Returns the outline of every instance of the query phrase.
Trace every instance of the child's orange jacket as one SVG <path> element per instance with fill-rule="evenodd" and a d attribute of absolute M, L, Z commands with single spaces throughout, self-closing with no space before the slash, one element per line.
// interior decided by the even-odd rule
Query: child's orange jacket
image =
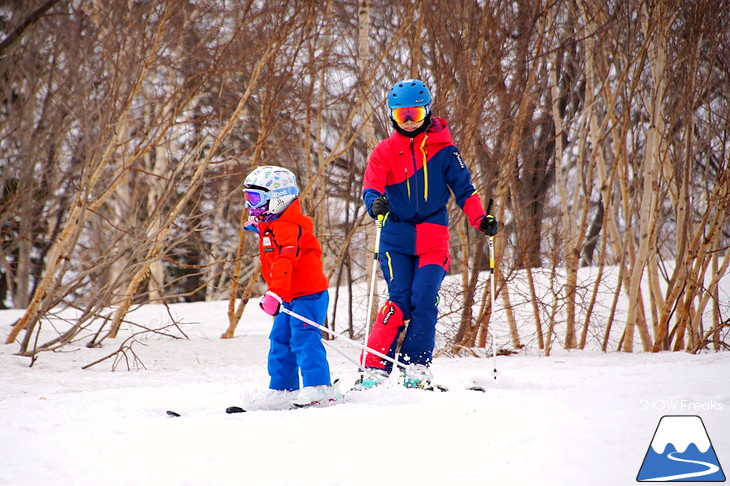
<path fill-rule="evenodd" d="M 258 223 L 259 239 L 259 249 L 263 276 L 270 290 L 288 302 L 295 298 L 320 292 L 328 289 L 328 280 L 323 273 L 321 258 L 322 250 L 313 232 L 313 224 L 311 219 L 302 213 L 300 201 L 296 199 L 289 206 L 275 221 Z"/>

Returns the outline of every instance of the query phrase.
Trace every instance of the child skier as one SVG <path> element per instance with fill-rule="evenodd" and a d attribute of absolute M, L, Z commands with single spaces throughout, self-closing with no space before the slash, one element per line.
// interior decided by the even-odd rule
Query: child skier
<path fill-rule="evenodd" d="M 299 192 L 294 174 L 285 168 L 273 166 L 262 166 L 252 171 L 245 180 L 243 192 L 246 207 L 252 218 L 245 227 L 259 233 L 259 250 L 263 277 L 269 287 L 258 304 L 264 312 L 275 317 L 270 335 L 270 348 L 268 358 L 268 370 L 270 377 L 270 398 L 275 402 L 281 402 L 281 398 L 292 396 L 294 391 L 299 391 L 290 403 L 296 406 L 304 406 L 334 400 L 334 394 L 330 379 L 330 371 L 319 329 L 300 321 L 281 311 L 282 307 L 319 323 L 324 323 L 329 302 L 328 281 L 322 271 L 321 248 L 313 232 L 313 221 L 304 215 L 298 198 Z M 300 391 L 300 372 L 303 384 Z"/>

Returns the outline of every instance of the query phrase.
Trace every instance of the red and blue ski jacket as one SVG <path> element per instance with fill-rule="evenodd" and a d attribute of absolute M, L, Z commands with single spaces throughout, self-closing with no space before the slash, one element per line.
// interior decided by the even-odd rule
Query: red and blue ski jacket
<path fill-rule="evenodd" d="M 370 215 L 373 216 L 371 208 L 373 200 L 384 194 L 388 199 L 390 211 L 382 227 L 380 246 L 380 251 L 393 251 L 413 255 L 422 255 L 435 251 L 448 253 L 449 241 L 447 204 L 452 192 L 458 205 L 464 212 L 472 226 L 476 226 L 485 213 L 480 198 L 471 182 L 471 176 L 453 140 L 445 120 L 433 117 L 431 128 L 412 139 L 394 131 L 391 136 L 378 144 L 371 155 L 364 175 L 363 200 Z"/>

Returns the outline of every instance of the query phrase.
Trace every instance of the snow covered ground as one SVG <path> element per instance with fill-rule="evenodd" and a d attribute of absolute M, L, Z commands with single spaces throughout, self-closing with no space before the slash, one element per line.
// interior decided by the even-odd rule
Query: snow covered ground
<path fill-rule="evenodd" d="M 491 379 L 492 358 L 436 358 L 432 368 L 437 379 L 452 390 L 446 394 L 394 387 L 351 394 L 349 401 L 328 408 L 224 414 L 226 406 L 240 404 L 267 387 L 266 359 L 269 318 L 250 304 L 233 340 L 218 339 L 227 326 L 226 302 L 172 305 L 190 340 L 175 340 L 155 335 L 143 337 L 132 347 L 145 368 L 131 360 L 132 372 L 121 362 L 113 372 L 111 359 L 84 371 L 80 368 L 116 350 L 124 338 L 106 343 L 102 349 L 88 349 L 80 345 L 52 355 L 42 354 L 31 369 L 28 358 L 16 357 L 17 345 L 0 345 L 0 484 L 5 485 L 397 485 L 632 485 L 662 415 L 700 415 L 726 475 L 730 472 L 730 353 L 691 356 L 684 353 L 636 354 L 558 351 L 548 359 L 532 351 L 498 358 L 499 378 Z M 329 355 L 333 373 L 348 387 L 355 380 L 355 366 L 330 348 Z M 129 317 L 137 323 L 164 323 L 169 319 L 165 308 L 148 304 Z M 0 311 L 0 328 L 3 338 L 21 311 Z M 359 350 L 337 340 L 331 344 L 355 359 Z M 475 383 L 486 387 L 486 393 L 464 390 Z M 166 416 L 168 408 L 184 415 L 178 419 Z"/>

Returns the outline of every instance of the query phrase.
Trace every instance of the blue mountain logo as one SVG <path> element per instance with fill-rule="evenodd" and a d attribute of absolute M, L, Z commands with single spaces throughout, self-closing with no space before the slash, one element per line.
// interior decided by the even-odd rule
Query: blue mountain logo
<path fill-rule="evenodd" d="M 704 424 L 699 416 L 664 416 L 660 420 L 637 477 L 637 481 L 660 482 L 678 481 L 724 482 L 726 479 L 708 435 Z"/>

